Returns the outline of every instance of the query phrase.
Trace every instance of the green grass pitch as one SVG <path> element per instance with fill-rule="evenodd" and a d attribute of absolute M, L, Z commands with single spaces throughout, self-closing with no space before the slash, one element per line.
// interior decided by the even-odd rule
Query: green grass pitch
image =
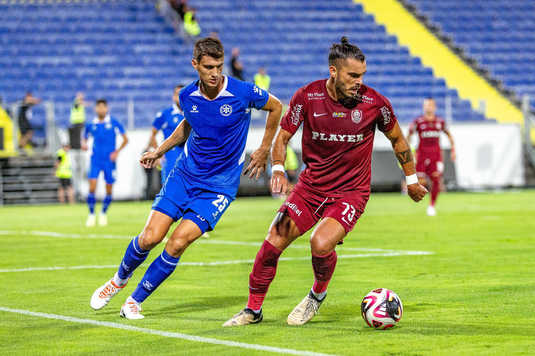
<path fill-rule="evenodd" d="M 280 202 L 269 198 L 240 198 L 233 203 L 209 239 L 194 244 L 187 250 L 174 274 L 143 304 L 145 319 L 137 322 L 121 319 L 118 314 L 124 299 L 132 292 L 147 266 L 140 267 L 127 287 L 103 310 L 96 312 L 89 308 L 89 299 L 95 288 L 112 276 L 128 242 L 128 236 L 134 236 L 142 229 L 150 208 L 150 202 L 112 204 L 108 217 L 110 226 L 85 229 L 85 205 L 12 207 L 0 207 L 0 286 L 0 355 L 120 355 L 209 355 L 220 354 L 259 355 L 274 353 L 257 349 L 259 345 L 298 351 L 343 355 L 494 355 L 535 354 L 535 190 L 499 193 L 450 193 L 439 196 L 437 218 L 425 216 L 426 202 L 416 204 L 400 194 L 372 194 L 365 213 L 337 254 L 354 256 L 340 259 L 320 314 L 304 327 L 286 326 L 286 316 L 308 291 L 313 280 L 307 234 L 295 242 L 297 246 L 286 251 L 264 305 L 264 320 L 261 324 L 236 328 L 222 328 L 221 324 L 243 307 L 247 299 L 248 276 L 256 253 Z M 405 312 L 399 326 L 389 331 L 376 331 L 366 326 L 360 315 L 360 303 L 366 292 L 378 287 L 387 287 L 398 293 L 404 303 Z M 108 326 L 50 319 L 6 311 L 14 309 L 145 328 L 124 330 Z M 258 345 L 254 349 L 180 339 L 146 333 L 145 329 Z M 382 249 L 400 251 L 428 251 L 434 254 L 381 256 L 381 252 L 362 250 L 357 248 Z M 219 262 L 234 261 L 239 263 L 198 266 L 191 262 Z M 161 252 L 162 244 L 150 253 L 148 264 Z M 64 269 L 14 271 L 19 269 L 60 267 Z"/>

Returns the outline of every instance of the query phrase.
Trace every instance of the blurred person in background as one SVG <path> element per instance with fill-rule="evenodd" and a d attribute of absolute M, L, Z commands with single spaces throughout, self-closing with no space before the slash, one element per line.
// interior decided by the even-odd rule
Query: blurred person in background
<path fill-rule="evenodd" d="M 183 23 L 184 25 L 184 29 L 187 35 L 194 38 L 199 36 L 201 32 L 201 29 L 196 16 L 196 10 L 197 9 L 188 7 L 184 15 Z"/>
<path fill-rule="evenodd" d="M 69 142 L 70 148 L 69 152 L 72 158 L 72 164 L 73 175 L 72 179 L 75 193 L 79 199 L 81 192 L 81 183 L 84 177 L 85 165 L 85 155 L 81 148 L 82 134 L 86 119 L 86 110 L 87 104 L 84 99 L 84 95 L 82 92 L 78 92 L 73 101 L 70 112 Z"/>
<path fill-rule="evenodd" d="M 66 194 L 69 203 L 74 205 L 74 190 L 72 184 L 72 177 L 71 160 L 69 154 L 70 146 L 64 143 L 60 149 L 56 152 L 55 173 L 60 182 L 60 186 L 58 188 L 58 199 L 60 203 L 65 203 L 65 196 Z"/>
<path fill-rule="evenodd" d="M 19 108 L 18 119 L 19 130 L 21 135 L 19 142 L 19 149 L 23 150 L 27 145 L 30 145 L 27 149 L 31 150 L 31 141 L 34 131 L 31 125 L 30 120 L 32 117 L 32 112 L 31 108 L 35 105 L 39 104 L 42 100 L 33 96 L 31 92 L 28 91 L 25 96 Z"/>
<path fill-rule="evenodd" d="M 269 90 L 271 81 L 271 79 L 266 70 L 264 67 L 260 67 L 254 77 L 254 81 L 257 86 L 265 90 Z"/>
<path fill-rule="evenodd" d="M 432 216 L 436 215 L 435 204 L 440 191 L 442 175 L 444 168 L 440 143 L 440 136 L 442 132 L 447 135 L 451 146 L 451 160 L 454 161 L 456 157 L 453 137 L 447 127 L 445 120 L 436 115 L 436 101 L 432 98 L 426 98 L 423 103 L 423 114 L 413 120 L 409 127 L 407 138 L 409 142 L 413 134 L 417 132 L 419 139 L 419 144 L 416 153 L 416 171 L 420 184 L 429 187 L 427 177 L 431 182 L 430 190 L 431 194 L 430 204 L 427 209 L 427 215 Z"/>
<path fill-rule="evenodd" d="M 184 116 L 182 111 L 179 106 L 178 97 L 180 91 L 183 87 L 183 85 L 177 85 L 173 91 L 173 105 L 158 113 L 153 121 L 147 151 L 154 151 L 158 146 L 156 139 L 157 132 L 161 130 L 165 140 L 170 137 L 182 120 L 184 120 Z M 175 163 L 177 159 L 184 150 L 184 143 L 171 148 L 160 160 L 160 164 L 162 169 L 161 174 L 161 181 L 163 185 Z"/>
<path fill-rule="evenodd" d="M 187 0 L 168 0 L 168 2 L 171 7 L 176 13 L 180 19 L 180 20 L 184 21 L 185 14 L 188 7 L 187 4 Z"/>
<path fill-rule="evenodd" d="M 107 101 L 104 99 L 97 99 L 95 109 L 96 117 L 85 125 L 84 138 L 82 145 L 83 150 L 87 150 L 87 141 L 90 135 L 93 137 L 91 164 L 88 176 L 89 182 L 89 193 L 87 197 L 87 202 L 89 210 L 89 214 L 86 223 L 87 227 L 95 226 L 96 221 L 95 212 L 95 208 L 96 200 L 95 195 L 98 177 L 101 171 L 103 172 L 106 184 L 106 195 L 102 204 L 102 209 L 98 221 L 99 225 L 103 226 L 107 225 L 107 211 L 112 201 L 112 190 L 116 177 L 116 161 L 120 152 L 128 144 L 128 139 L 123 126 L 119 121 L 109 115 Z M 118 133 L 122 135 L 123 140 L 119 148 L 116 148 L 116 134 Z"/>
<path fill-rule="evenodd" d="M 243 76 L 243 65 L 241 61 L 239 60 L 240 50 L 240 49 L 236 47 L 232 49 L 232 54 L 230 63 L 231 71 L 231 76 L 235 78 L 243 81 L 245 80 Z"/>

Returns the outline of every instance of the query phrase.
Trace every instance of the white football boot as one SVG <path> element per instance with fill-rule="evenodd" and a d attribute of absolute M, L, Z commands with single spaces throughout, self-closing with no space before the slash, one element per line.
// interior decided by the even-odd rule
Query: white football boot
<path fill-rule="evenodd" d="M 107 215 L 104 213 L 100 213 L 98 219 L 98 225 L 101 226 L 106 226 L 108 224 Z"/>
<path fill-rule="evenodd" d="M 120 316 L 130 320 L 136 320 L 143 319 L 144 317 L 141 313 L 142 309 L 140 304 L 135 301 L 131 296 L 129 296 L 121 308 L 120 312 Z"/>
<path fill-rule="evenodd" d="M 127 283 L 121 286 L 119 286 L 115 283 L 113 278 L 112 278 L 102 286 L 96 289 L 91 298 L 90 305 L 94 310 L 99 310 L 103 308 L 108 304 L 112 297 L 116 295 L 125 287 Z"/>
<path fill-rule="evenodd" d="M 325 297 L 320 301 L 310 292 L 294 309 L 288 316 L 287 321 L 288 325 L 297 326 L 302 325 L 306 323 L 310 320 L 317 314 L 320 307 L 322 303 L 325 299 Z"/>
<path fill-rule="evenodd" d="M 429 205 L 427 209 L 427 215 L 430 216 L 436 216 L 437 212 L 436 214 L 436 208 L 435 210 L 434 206 Z"/>
<path fill-rule="evenodd" d="M 86 221 L 86 227 L 94 227 L 96 223 L 96 218 L 95 214 L 89 214 Z"/>

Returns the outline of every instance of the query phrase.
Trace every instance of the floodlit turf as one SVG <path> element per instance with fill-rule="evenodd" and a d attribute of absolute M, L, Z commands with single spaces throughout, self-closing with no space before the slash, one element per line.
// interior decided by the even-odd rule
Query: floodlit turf
<path fill-rule="evenodd" d="M 209 266 L 180 265 L 175 272 L 143 305 L 146 318 L 140 321 L 126 321 L 118 316 L 120 306 L 139 281 L 146 267 L 140 267 L 127 287 L 103 310 L 96 312 L 89 308 L 89 299 L 93 290 L 114 274 L 115 268 L 12 272 L 6 270 L 34 267 L 102 266 L 118 264 L 130 237 L 143 227 L 151 203 L 113 203 L 108 214 L 110 226 L 85 229 L 86 206 L 0 207 L 0 255 L 1 307 L 137 326 L 150 329 L 287 349 L 345 355 L 506 355 L 535 353 L 535 191 L 499 193 L 452 193 L 439 196 L 438 217 L 425 216 L 425 203 L 416 204 L 400 194 L 373 194 L 364 215 L 338 252 L 339 256 L 372 253 L 351 248 L 374 248 L 401 251 L 432 251 L 433 255 L 382 256 L 340 259 L 326 301 L 317 317 L 303 327 L 286 326 L 286 316 L 308 291 L 312 283 L 311 261 L 295 259 L 280 262 L 278 272 L 264 305 L 265 320 L 259 325 L 222 329 L 221 324 L 243 307 L 246 301 L 250 263 Z M 0 311 L 0 355 L 110 354 L 123 355 L 204 354 L 267 354 L 263 351 L 184 340 L 101 326 L 82 324 Z M 243 198 L 234 202 L 207 242 L 196 243 L 183 255 L 182 262 L 253 260 L 258 248 L 254 245 L 224 245 L 218 241 L 261 242 L 280 202 L 272 199 Z M 361 299 L 370 289 L 386 286 L 398 293 L 404 303 L 405 313 L 400 324 L 391 331 L 375 331 L 366 326 L 359 313 Z M 295 243 L 302 247 L 287 250 L 283 257 L 308 257 L 307 234 Z M 65 234 L 57 236 L 37 236 L 35 231 Z M 162 250 L 160 245 L 149 256 L 149 263 Z"/>

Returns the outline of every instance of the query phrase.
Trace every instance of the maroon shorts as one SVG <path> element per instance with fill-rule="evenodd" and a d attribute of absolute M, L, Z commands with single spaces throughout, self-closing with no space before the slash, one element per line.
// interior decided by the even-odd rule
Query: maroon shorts
<path fill-rule="evenodd" d="M 416 167 L 416 171 L 419 177 L 426 176 L 424 175 L 430 176 L 437 173 L 441 175 L 444 169 L 444 167 L 440 151 L 438 152 L 425 152 L 417 152 Z"/>
<path fill-rule="evenodd" d="M 288 215 L 294 222 L 298 228 L 300 233 L 303 234 L 309 230 L 322 218 L 330 217 L 338 221 L 344 228 L 347 234 L 351 231 L 364 210 L 369 197 L 369 193 L 351 192 L 341 195 L 330 196 L 311 191 L 301 184 L 297 184 L 289 196 L 278 211 Z"/>

